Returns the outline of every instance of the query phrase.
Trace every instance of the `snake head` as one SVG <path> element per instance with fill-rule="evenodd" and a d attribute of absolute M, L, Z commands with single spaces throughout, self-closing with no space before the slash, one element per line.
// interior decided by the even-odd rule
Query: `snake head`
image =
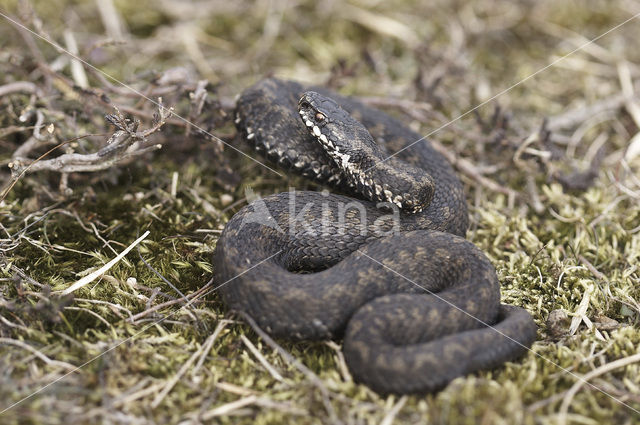
<path fill-rule="evenodd" d="M 308 91 L 303 94 L 298 105 L 299 114 L 311 135 L 317 140 L 327 153 L 346 174 L 355 177 L 361 174 L 362 170 L 372 166 L 376 158 L 384 155 L 366 128 L 333 100 L 316 92 Z"/>
<path fill-rule="evenodd" d="M 378 202 L 388 202 L 412 212 L 419 212 L 429 204 L 433 196 L 434 186 L 432 179 L 422 170 L 405 163 L 400 163 L 394 158 L 389 158 L 384 151 L 373 138 L 364 125 L 354 118 L 332 99 L 311 90 L 303 94 L 298 104 L 298 111 L 309 132 L 320 144 L 340 169 L 347 177 L 348 182 L 368 199 Z"/>

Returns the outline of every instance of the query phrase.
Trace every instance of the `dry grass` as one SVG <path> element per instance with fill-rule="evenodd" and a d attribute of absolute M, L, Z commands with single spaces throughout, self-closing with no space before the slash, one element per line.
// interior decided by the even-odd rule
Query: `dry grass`
<path fill-rule="evenodd" d="M 471 2 L 350 1 L 164 1 L 96 2 L 0 0 L 0 11 L 36 32 L 36 36 L 0 18 L 0 178 L 4 182 L 0 213 L 0 401 L 2 423 L 310 423 L 559 424 L 640 423 L 639 349 L 640 165 L 640 105 L 635 90 L 640 73 L 640 22 L 633 20 L 444 128 L 440 127 L 639 12 L 640 2 L 625 0 L 581 2 L 484 0 Z M 212 285 L 210 257 L 224 222 L 245 203 L 245 187 L 265 194 L 310 184 L 279 176 L 224 144 L 229 143 L 256 157 L 235 139 L 230 117 L 234 96 L 257 79 L 269 74 L 328 85 L 388 110 L 424 134 L 440 129 L 431 137 L 450 155 L 465 183 L 473 221 L 468 236 L 490 256 L 502 280 L 504 301 L 528 308 L 540 327 L 538 340 L 525 358 L 501 368 L 458 379 L 437 395 L 382 398 L 349 379 L 338 344 L 274 342 L 226 311 Z M 151 234 L 97 279 L 86 278 L 70 295 L 62 292 L 109 262 L 148 230 Z M 66 47 L 127 87 L 68 57 L 37 35 Z M 192 125 L 175 117 L 153 119 L 159 108 L 141 96 L 161 100 Z M 63 168 L 77 160 L 89 169 Z"/>

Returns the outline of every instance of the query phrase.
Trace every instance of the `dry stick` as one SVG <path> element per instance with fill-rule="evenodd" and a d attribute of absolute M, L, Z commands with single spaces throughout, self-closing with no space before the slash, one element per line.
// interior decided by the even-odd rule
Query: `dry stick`
<path fill-rule="evenodd" d="M 200 416 L 201 420 L 205 421 L 218 416 L 227 415 L 238 409 L 255 403 L 258 397 L 254 395 L 250 395 L 250 396 L 225 404 L 208 411 Z"/>
<path fill-rule="evenodd" d="M 201 357 L 194 369 L 194 372 L 201 366 L 204 359 L 222 330 L 230 322 L 227 320 L 223 320 L 218 325 L 212 335 L 210 335 L 204 343 L 187 361 L 179 370 L 174 377 L 169 380 L 162 390 L 156 397 L 151 404 L 151 408 L 156 408 L 162 401 L 175 385 L 182 377 L 197 358 Z"/>
<path fill-rule="evenodd" d="M 380 423 L 380 425 L 392 425 L 394 420 L 396 416 L 405 404 L 408 398 L 405 394 L 398 401 L 388 412 Z"/>
<path fill-rule="evenodd" d="M 240 337 L 242 341 L 245 345 L 258 360 L 269 373 L 273 378 L 280 382 L 284 381 L 283 377 L 266 359 L 247 337 L 245 335 L 241 335 Z"/>
<path fill-rule="evenodd" d="M 107 120 L 119 129 L 110 138 L 107 145 L 97 152 L 89 154 L 68 153 L 46 161 L 41 161 L 43 157 L 59 147 L 70 142 L 70 140 L 53 148 L 35 161 L 29 163 L 25 169 L 21 169 L 28 160 L 17 154 L 21 147 L 14 152 L 13 159 L 9 166 L 14 173 L 20 171 L 20 177 L 27 171 L 49 170 L 64 173 L 104 170 L 126 159 L 141 155 L 152 150 L 160 149 L 162 144 L 149 144 L 147 137 L 157 131 L 166 123 L 166 119 L 172 112 L 173 108 L 166 108 L 161 105 L 161 98 L 158 102 L 159 106 L 157 117 L 151 127 L 147 130 L 137 131 L 137 123 L 129 123 L 116 107 L 116 113 L 107 116 Z"/>
<path fill-rule="evenodd" d="M 124 405 L 141 398 L 146 397 L 154 393 L 158 390 L 162 388 L 165 384 L 164 382 L 160 382 L 138 391 L 128 395 L 123 398 L 119 398 L 111 402 L 113 407 L 118 407 Z"/>
<path fill-rule="evenodd" d="M 547 129 L 551 131 L 556 131 L 561 129 L 573 127 L 600 113 L 617 109 L 625 105 L 625 104 L 629 99 L 623 94 L 618 94 L 594 103 L 586 107 L 582 107 L 571 110 L 559 115 L 554 116 L 549 118 L 547 122 Z"/>
<path fill-rule="evenodd" d="M 114 339 L 117 339 L 118 335 L 111 323 L 110 323 L 104 318 L 97 313 L 89 309 L 84 307 L 67 306 L 63 308 L 66 310 L 78 311 L 82 311 L 94 316 L 95 317 L 103 323 L 109 328 L 111 329 Z"/>
<path fill-rule="evenodd" d="M 541 200 L 538 192 L 536 183 L 535 178 L 532 174 L 526 174 L 526 189 L 529 195 L 529 200 L 530 204 L 536 213 L 540 214 L 544 211 L 545 207 Z"/>
<path fill-rule="evenodd" d="M 139 258 L 147 268 L 164 282 L 168 285 L 181 297 L 186 301 L 188 301 L 187 300 L 184 294 L 174 285 L 159 272 L 154 268 L 143 258 L 141 254 L 138 249 L 138 256 Z"/>
<path fill-rule="evenodd" d="M 249 315 L 241 311 L 239 313 L 244 319 L 265 342 L 268 345 L 273 349 L 278 352 L 283 359 L 291 364 L 301 372 L 320 390 L 324 407 L 331 419 L 331 423 L 342 423 L 338 419 L 332 405 L 329 400 L 329 392 L 324 384 L 319 377 L 283 348 L 272 339 L 267 333 L 263 331 Z"/>
<path fill-rule="evenodd" d="M 216 382 L 215 386 L 223 391 L 238 395 L 246 396 L 247 395 L 254 395 L 258 393 L 254 390 L 225 382 Z"/>
<path fill-rule="evenodd" d="M 506 187 L 500 185 L 494 181 L 482 175 L 474 165 L 469 161 L 463 158 L 457 156 L 438 142 L 434 140 L 430 140 L 431 145 L 439 152 L 453 165 L 458 168 L 461 172 L 488 189 L 492 191 L 507 195 L 511 199 L 516 199 L 519 197 L 519 193 Z"/>
<path fill-rule="evenodd" d="M 232 321 L 225 319 L 220 320 L 213 333 L 205 342 L 201 351 L 200 358 L 191 372 L 191 375 L 194 376 L 199 370 L 202 366 L 205 360 L 215 341 L 225 327 L 230 323 L 232 323 Z"/>
<path fill-rule="evenodd" d="M 0 140 L 4 139 L 5 138 L 14 133 L 16 133 L 26 131 L 34 130 L 34 126 L 20 126 L 12 125 L 6 127 L 0 128 Z"/>
<path fill-rule="evenodd" d="M 132 323 L 139 319 L 148 315 L 149 314 L 168 306 L 183 302 L 183 298 L 179 298 L 156 305 L 133 316 L 126 320 Z M 199 289 L 195 292 L 191 294 L 186 296 L 185 298 L 191 300 L 192 298 L 196 298 L 200 296 L 200 294 L 204 293 L 208 288 L 212 286 L 212 281 L 211 281 Z"/>
<path fill-rule="evenodd" d="M 19 329 L 25 332 L 29 332 L 32 330 L 31 329 L 23 325 L 14 323 L 5 318 L 4 316 L 0 315 L 0 322 L 9 327 Z"/>
<path fill-rule="evenodd" d="M 154 409 L 157 407 L 180 379 L 187 371 L 195 361 L 199 357 L 204 347 L 202 345 L 199 349 L 194 352 L 191 356 L 182 366 L 179 370 L 169 381 L 151 403 L 151 408 Z M 210 339 L 213 335 L 209 337 Z"/>
<path fill-rule="evenodd" d="M 104 0 L 100 1 L 96 1 L 96 5 L 98 10 L 103 24 L 107 34 L 112 38 L 118 40 L 123 39 L 126 32 L 126 27 L 121 16 L 118 12 L 112 0 Z"/>
<path fill-rule="evenodd" d="M 584 264 L 585 267 L 597 278 L 605 282 L 609 282 L 606 276 L 601 272 L 595 268 L 595 266 L 584 257 L 582 255 L 578 255 L 578 258 L 580 262 Z"/>
<path fill-rule="evenodd" d="M 0 86 L 0 97 L 13 93 L 20 92 L 25 92 L 29 93 L 34 94 L 39 97 L 45 96 L 37 85 L 31 82 L 25 81 L 17 81 L 11 83 Z"/>
<path fill-rule="evenodd" d="M 92 304 L 104 305 L 108 306 L 110 310 L 120 318 L 124 317 L 118 311 L 123 311 L 127 313 L 130 318 L 132 315 L 131 311 L 127 308 L 118 304 L 112 303 L 107 301 L 84 298 L 75 297 L 74 299 L 75 303 L 84 302 Z"/>
<path fill-rule="evenodd" d="M 21 279 L 25 280 L 31 284 L 40 288 L 43 288 L 45 285 L 39 282 L 32 278 L 24 272 L 24 271 L 13 264 L 11 264 L 10 267 L 12 271 L 18 275 Z M 1 258 L 0 261 L 0 265 L 5 265 L 5 263 Z"/>
<path fill-rule="evenodd" d="M 618 65 L 618 72 L 622 90 L 627 99 L 625 103 L 625 108 L 635 123 L 636 127 L 640 126 L 640 106 L 634 97 L 634 88 L 628 63 L 625 61 L 621 61 Z M 624 155 L 625 160 L 629 162 L 636 156 L 640 154 L 640 133 L 636 133 L 631 139 Z"/>
<path fill-rule="evenodd" d="M 68 363 L 51 359 L 35 348 L 25 342 L 9 338 L 0 338 L 0 345 L 12 345 L 17 346 L 26 350 L 30 352 L 48 365 L 60 367 L 67 370 L 72 371 L 77 367 Z"/>
<path fill-rule="evenodd" d="M 208 93 L 206 89 L 208 82 L 207 80 L 199 80 L 195 89 L 195 90 L 190 93 L 190 109 L 188 119 L 189 123 L 194 122 L 202 113 L 204 106 Z M 185 134 L 185 138 L 190 137 L 191 131 L 194 129 L 190 123 L 186 128 Z"/>
<path fill-rule="evenodd" d="M 112 267 L 125 256 L 132 249 L 148 236 L 150 232 L 146 231 L 144 234 L 137 239 L 123 251 L 117 256 L 99 269 L 82 278 L 66 289 L 61 293 L 64 295 L 71 293 L 79 289 L 88 284 L 103 274 Z"/>
<path fill-rule="evenodd" d="M 133 149 L 128 149 L 119 154 L 112 157 L 108 157 L 100 154 L 99 152 L 90 154 L 67 153 L 55 158 L 37 163 L 30 163 L 28 168 L 32 169 L 32 171 L 48 170 L 62 173 L 85 172 L 90 172 L 104 170 L 125 159 L 144 154 L 150 151 L 160 149 L 162 144 L 155 144 L 144 147 L 135 144 L 139 142 L 135 142 L 129 147 Z M 18 159 L 15 160 L 17 166 L 21 165 Z"/>
<path fill-rule="evenodd" d="M 338 344 L 330 340 L 325 342 L 327 346 L 334 350 L 338 359 L 338 363 L 340 371 L 345 382 L 352 382 L 353 379 L 349 371 L 341 348 L 339 344 Z"/>
<path fill-rule="evenodd" d="M 101 236 L 98 230 L 93 222 L 89 222 L 89 225 L 93 231 L 93 232 L 97 239 L 103 242 L 103 246 L 105 246 L 109 248 L 114 254 L 117 254 L 117 251 L 113 248 L 109 242 Z M 74 210 L 74 215 L 77 220 L 81 223 L 82 223 L 79 216 L 78 215 L 77 211 Z"/>
<path fill-rule="evenodd" d="M 64 146 L 74 141 L 82 139 L 86 137 L 96 136 L 100 136 L 102 134 L 85 134 L 87 135 L 80 136 L 70 139 L 55 146 L 43 154 L 31 163 L 25 168 L 21 171 L 19 175 L 14 179 L 4 191 L 0 197 L 0 202 L 3 201 L 11 190 L 24 174 L 28 171 L 37 163 L 54 151 L 59 148 Z M 8 165 L 11 167 L 11 164 Z"/>
<path fill-rule="evenodd" d="M 559 425 L 563 425 L 567 423 L 567 417 L 568 409 L 574 397 L 581 387 L 591 379 L 618 368 L 640 361 L 640 353 L 626 357 L 604 365 L 582 376 L 582 378 L 576 381 L 572 387 L 568 391 L 560 407 L 558 421 Z"/>
<path fill-rule="evenodd" d="M 143 258 L 141 254 L 138 249 L 138 255 L 143 264 L 148 268 L 157 276 L 168 285 L 181 296 L 184 301 L 188 304 L 188 300 L 182 292 L 159 272 L 154 268 Z M 192 313 L 190 308 L 186 307 L 188 313 L 194 321 L 198 322 L 198 317 L 193 313 Z"/>
<path fill-rule="evenodd" d="M 161 291 L 156 292 L 157 288 L 152 288 L 138 283 L 131 280 L 126 280 L 126 284 L 134 289 L 144 291 L 148 293 L 159 295 L 169 300 L 175 301 L 177 298 L 165 293 Z M 107 280 L 109 279 L 113 279 L 112 284 L 118 284 L 122 282 L 110 276 L 104 276 L 103 278 Z M 128 316 L 133 317 L 133 315 L 131 314 Z"/>
<path fill-rule="evenodd" d="M 161 116 L 167 111 L 169 116 L 174 116 L 183 121 L 186 121 L 186 119 L 175 113 L 170 109 L 165 108 L 160 101 L 154 101 L 145 94 L 135 90 L 134 88 L 112 77 L 108 76 L 105 72 L 76 56 L 73 57 L 82 62 L 85 66 L 94 68 L 95 70 L 104 74 L 121 85 L 139 94 L 143 98 L 159 107 Z M 73 56 L 70 52 L 58 44 L 43 35 L 38 34 L 34 31 L 28 28 L 17 20 L 10 17 L 0 11 L 1 16 L 23 30 L 37 36 L 46 41 L 56 49 L 63 52 L 68 55 Z M 226 142 L 203 129 L 200 129 L 206 134 L 220 143 L 222 143 L 248 158 L 273 172 L 281 177 L 283 175 L 272 168 L 248 155 Z M 166 115 L 163 119 L 167 119 Z M 620 26 L 627 22 L 619 25 Z"/>
<path fill-rule="evenodd" d="M 308 415 L 308 411 L 301 409 L 290 403 L 282 402 L 277 402 L 265 397 L 259 397 L 255 395 L 248 395 L 250 396 L 214 408 L 198 416 L 201 421 L 207 421 L 215 417 L 229 415 L 245 406 L 252 405 L 256 405 L 260 407 L 272 408 L 292 414 L 301 416 Z"/>
<path fill-rule="evenodd" d="M 166 278 L 158 271 L 151 266 L 142 256 L 142 254 L 140 254 L 140 250 L 138 250 L 138 256 L 144 265 L 150 270 L 164 282 L 180 295 L 185 302 L 185 307 L 188 313 L 195 322 L 198 322 L 198 317 L 192 312 L 190 307 L 188 306 L 189 302 L 188 298 L 172 283 Z"/>
<path fill-rule="evenodd" d="M 640 107 L 634 97 L 635 94 L 628 63 L 624 60 L 617 63 L 617 69 L 621 87 L 622 87 L 622 91 L 625 98 L 625 108 L 633 120 L 637 127 L 640 126 Z"/>
<path fill-rule="evenodd" d="M 76 85 L 82 89 L 86 89 L 89 85 L 88 78 L 81 62 L 75 58 L 79 53 L 77 42 L 72 30 L 67 28 L 63 31 L 63 35 L 67 50 L 73 55 L 70 60 L 70 66 L 71 74 Z"/>

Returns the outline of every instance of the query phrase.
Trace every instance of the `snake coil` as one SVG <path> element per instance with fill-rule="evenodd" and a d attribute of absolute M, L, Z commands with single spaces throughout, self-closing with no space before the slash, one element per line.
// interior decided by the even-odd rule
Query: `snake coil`
<path fill-rule="evenodd" d="M 494 268 L 482 252 L 463 237 L 469 224 L 462 186 L 449 163 L 425 140 L 401 150 L 421 137 L 382 112 L 322 88 L 307 89 L 295 82 L 266 79 L 244 91 L 237 102 L 236 123 L 244 138 L 267 157 L 286 168 L 355 196 L 304 191 L 282 193 L 259 199 L 242 209 L 229 220 L 216 246 L 214 257 L 215 280 L 228 307 L 246 312 L 271 335 L 283 338 L 312 340 L 344 337 L 343 355 L 354 378 L 381 393 L 419 393 L 439 390 L 454 378 L 482 369 L 493 368 L 524 353 L 536 338 L 536 326 L 525 309 L 500 304 L 500 287 Z M 388 153 L 401 151 L 388 161 Z"/>

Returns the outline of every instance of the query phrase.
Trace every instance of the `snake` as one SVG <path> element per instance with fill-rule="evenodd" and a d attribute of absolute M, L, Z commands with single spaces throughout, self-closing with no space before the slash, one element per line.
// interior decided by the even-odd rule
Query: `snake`
<path fill-rule="evenodd" d="M 500 284 L 494 266 L 480 249 L 464 238 L 469 222 L 463 186 L 450 163 L 426 140 L 397 119 L 377 109 L 323 87 L 307 87 L 295 81 L 266 78 L 243 91 L 236 102 L 235 121 L 240 137 L 281 168 L 306 177 L 331 191 L 294 190 L 257 198 L 228 219 L 213 253 L 214 278 L 226 306 L 247 315 L 262 329 L 275 338 L 294 340 L 342 340 L 342 352 L 352 378 L 381 394 L 433 393 L 446 387 L 454 378 L 497 367 L 524 355 L 536 338 L 537 327 L 531 315 L 522 307 L 500 304 Z"/>

